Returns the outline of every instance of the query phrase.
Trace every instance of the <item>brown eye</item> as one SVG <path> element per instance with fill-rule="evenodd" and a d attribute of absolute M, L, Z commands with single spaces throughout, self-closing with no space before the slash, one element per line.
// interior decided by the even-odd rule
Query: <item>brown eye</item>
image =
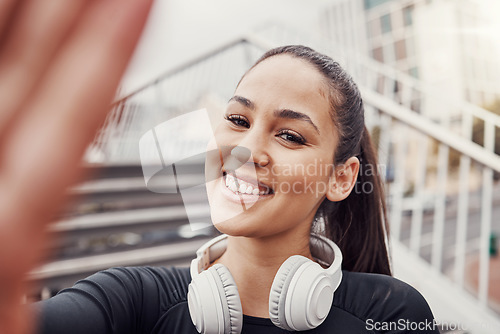
<path fill-rule="evenodd" d="M 233 114 L 231 115 L 227 115 L 226 114 L 225 119 L 237 126 L 248 128 L 250 127 L 250 125 L 246 119 L 246 118 L 240 115 L 237 115 Z"/>
<path fill-rule="evenodd" d="M 289 130 L 282 130 L 277 136 L 287 141 L 297 144 L 304 145 L 306 142 L 305 138 L 303 137 L 299 134 L 293 131 Z"/>

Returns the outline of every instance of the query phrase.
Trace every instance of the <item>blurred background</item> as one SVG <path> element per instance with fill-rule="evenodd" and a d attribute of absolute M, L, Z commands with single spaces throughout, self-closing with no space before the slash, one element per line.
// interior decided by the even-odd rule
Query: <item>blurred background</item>
<path fill-rule="evenodd" d="M 198 247 L 217 233 L 211 228 L 197 228 L 210 225 L 208 203 L 194 192 L 187 197 L 176 193 L 176 185 L 167 185 L 164 191 L 152 192 L 146 188 L 140 160 L 139 139 L 152 128 L 174 117 L 204 107 L 210 112 L 211 125 L 215 126 L 240 77 L 262 53 L 272 47 L 288 44 L 303 44 L 330 55 L 348 70 L 360 87 L 365 103 L 366 121 L 378 150 L 380 169 L 385 181 L 391 228 L 391 249 L 395 276 L 415 286 L 429 302 L 437 321 L 444 323 L 443 333 L 500 333 L 500 259 L 498 255 L 500 223 L 500 2 L 495 0 L 258 0 L 247 2 L 224 0 L 156 0 L 148 25 L 107 119 L 88 150 L 83 164 L 88 171 L 88 180 L 68 191 L 72 200 L 51 230 L 55 234 L 52 261 L 33 272 L 30 279 L 38 283 L 29 299 L 43 299 L 97 271 L 115 266 L 158 265 L 188 265 Z M 203 183 L 202 165 L 191 161 L 183 167 L 184 187 Z M 198 139 L 193 135 L 178 150 L 183 150 Z M 185 205 L 191 205 L 189 222 Z"/>

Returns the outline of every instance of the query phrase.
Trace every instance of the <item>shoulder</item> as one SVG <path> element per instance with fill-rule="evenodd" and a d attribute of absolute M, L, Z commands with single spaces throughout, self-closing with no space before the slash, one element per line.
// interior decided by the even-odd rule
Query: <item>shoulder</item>
<path fill-rule="evenodd" d="M 101 271 L 76 283 L 73 288 L 82 288 L 86 290 L 93 286 L 98 286 L 100 291 L 112 291 L 113 294 L 126 293 L 129 297 L 134 296 L 139 299 L 155 298 L 159 297 L 170 304 L 186 300 L 187 289 L 191 279 L 189 271 L 189 268 L 165 267 L 117 267 Z"/>
<path fill-rule="evenodd" d="M 77 283 L 88 280 L 95 281 L 108 281 L 128 285 L 133 285 L 138 284 L 142 285 L 147 284 L 158 284 L 162 283 L 169 284 L 189 284 L 190 278 L 189 268 L 167 267 L 116 267 L 98 272 Z"/>
<path fill-rule="evenodd" d="M 137 267 L 123 267 L 113 268 L 96 273 L 75 283 L 73 287 L 63 290 L 55 296 L 42 302 L 37 303 L 35 307 L 40 313 L 40 333 L 130 333 L 132 329 L 148 334 L 156 325 L 160 317 L 171 309 L 186 301 L 187 290 L 190 280 L 189 268 Z"/>
<path fill-rule="evenodd" d="M 434 318 L 428 304 L 421 294 L 414 288 L 408 284 L 388 275 L 348 272 L 344 271 L 342 282 L 335 294 L 333 306 L 341 309 L 349 313 L 364 322 L 368 325 L 378 323 L 403 327 L 409 323 L 427 324 L 426 323 L 432 324 Z"/>

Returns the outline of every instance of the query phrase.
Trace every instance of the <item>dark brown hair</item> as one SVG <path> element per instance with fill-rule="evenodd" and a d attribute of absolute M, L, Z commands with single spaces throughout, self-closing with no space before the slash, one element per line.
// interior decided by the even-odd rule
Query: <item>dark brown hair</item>
<path fill-rule="evenodd" d="M 320 224 L 323 220 L 325 234 L 341 248 L 343 255 L 343 270 L 391 275 L 386 240 L 388 233 L 387 215 L 383 185 L 378 170 L 377 158 L 371 140 L 370 135 L 365 126 L 363 102 L 358 88 L 351 77 L 331 58 L 305 46 L 297 45 L 291 45 L 276 48 L 268 51 L 254 64 L 252 68 L 264 60 L 271 57 L 284 54 L 304 60 L 311 64 L 325 77 L 329 90 L 331 109 L 331 115 L 338 134 L 338 145 L 335 149 L 334 165 L 345 163 L 350 157 L 357 156 L 360 162 L 360 166 L 355 187 L 347 198 L 339 202 L 332 202 L 325 198 L 316 214 L 315 224 Z"/>

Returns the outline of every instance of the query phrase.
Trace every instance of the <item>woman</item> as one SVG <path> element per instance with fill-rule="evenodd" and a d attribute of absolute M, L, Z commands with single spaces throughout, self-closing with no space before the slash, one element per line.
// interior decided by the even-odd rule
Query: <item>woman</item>
<path fill-rule="evenodd" d="M 236 333 L 275 333 L 307 329 L 315 333 L 408 332 L 417 325 L 421 333 L 437 333 L 429 307 L 421 295 L 408 285 L 392 278 L 386 246 L 386 216 L 384 198 L 373 147 L 364 123 L 362 98 L 354 82 L 332 59 L 304 46 L 286 46 L 267 51 L 242 78 L 229 102 L 223 121 L 214 134 L 218 147 L 231 147 L 213 158 L 207 157 L 207 174 L 216 175 L 216 180 L 207 183 L 212 219 L 217 229 L 230 236 L 208 249 L 204 247 L 190 269 L 164 268 L 117 268 L 98 273 L 40 304 L 40 324 L 42 333 L 191 333 L 203 332 Z M 309 282 L 322 287 L 311 295 L 302 292 L 310 288 L 285 276 L 289 274 L 318 275 Z M 280 300 L 288 287 L 303 295 L 298 302 Z M 340 265 L 340 256 L 331 240 L 339 246 L 343 255 L 343 273 L 333 268 Z M 300 305 L 319 299 L 313 310 Z M 305 311 L 305 318 L 299 321 L 296 315 L 298 309 Z M 232 159 L 240 162 L 238 169 L 230 167 Z M 327 256 L 322 256 L 321 245 L 325 246 Z M 202 304 L 211 297 L 214 305 Z M 328 238 L 316 236 L 312 230 Z"/>

